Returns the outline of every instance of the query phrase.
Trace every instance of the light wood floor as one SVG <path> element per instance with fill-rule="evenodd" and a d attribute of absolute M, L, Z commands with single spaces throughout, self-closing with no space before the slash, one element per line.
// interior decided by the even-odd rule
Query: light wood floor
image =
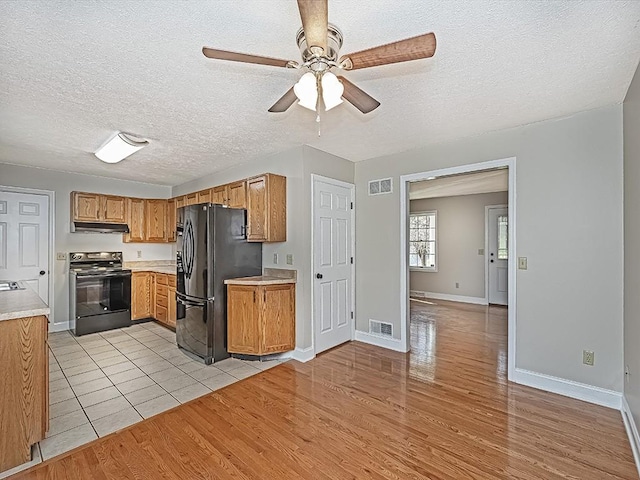
<path fill-rule="evenodd" d="M 485 307 L 436 301 L 437 305 L 412 302 L 412 353 L 406 355 L 352 342 L 328 352 L 305 364 L 291 361 L 56 458 L 15 477 L 19 479 L 283 479 L 534 479 L 638 479 L 620 412 L 506 382 L 506 308 Z"/>

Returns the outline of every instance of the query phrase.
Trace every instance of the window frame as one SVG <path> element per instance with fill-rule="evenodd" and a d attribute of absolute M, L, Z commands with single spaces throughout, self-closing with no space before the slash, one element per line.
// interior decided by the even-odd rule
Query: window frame
<path fill-rule="evenodd" d="M 433 267 L 429 267 L 411 266 L 410 261 L 411 249 L 410 244 L 411 246 L 410 233 L 408 236 L 409 240 L 407 243 L 407 264 L 410 271 L 423 272 L 438 273 L 439 240 L 438 214 L 436 210 L 427 210 L 425 211 L 409 212 L 409 232 L 411 229 L 411 217 L 421 215 L 433 215 L 435 223 L 434 230 L 435 228 L 435 258 Z"/>

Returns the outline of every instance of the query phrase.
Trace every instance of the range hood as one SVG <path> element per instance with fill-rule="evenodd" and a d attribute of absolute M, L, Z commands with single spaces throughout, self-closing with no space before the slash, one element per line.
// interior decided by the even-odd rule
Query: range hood
<path fill-rule="evenodd" d="M 94 233 L 116 233 L 121 234 L 130 232 L 129 228 L 127 224 L 100 223 L 86 222 L 76 222 L 71 223 L 71 232 Z"/>

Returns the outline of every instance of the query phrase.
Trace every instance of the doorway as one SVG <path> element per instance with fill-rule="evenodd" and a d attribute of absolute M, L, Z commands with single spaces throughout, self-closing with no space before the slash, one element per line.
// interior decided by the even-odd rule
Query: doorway
<path fill-rule="evenodd" d="M 511 253 L 506 260 L 507 312 L 507 378 L 512 381 L 515 373 L 516 292 L 516 232 L 515 223 L 516 201 L 515 181 L 516 175 L 516 165 L 515 158 L 503 159 L 400 176 L 401 222 L 401 240 L 400 244 L 401 264 L 400 290 L 401 296 L 400 314 L 401 326 L 401 343 L 405 352 L 410 350 L 411 327 L 410 316 L 411 312 L 410 301 L 410 248 L 409 244 L 411 220 L 409 208 L 410 202 L 409 192 L 411 183 L 420 181 L 433 180 L 442 177 L 460 176 L 467 174 L 499 169 L 507 169 L 508 193 L 508 209 L 506 213 L 507 227 L 506 238 L 508 247 Z M 475 247 L 475 252 L 480 261 L 490 263 L 490 251 L 480 243 L 480 247 Z M 438 270 L 443 268 L 442 263 L 437 260 L 439 239 L 437 230 L 435 236 L 435 262 L 428 262 L 427 268 L 432 265 Z M 476 297 L 478 301 L 469 302 L 487 304 L 487 297 L 483 288 Z M 442 216 L 436 212 L 437 218 L 436 225 L 441 225 L 443 220 Z M 445 301 L 449 299 L 442 297 Z"/>
<path fill-rule="evenodd" d="M 53 192 L 23 189 L 11 187 L 0 187 L 0 278 L 10 280 L 20 281 L 37 292 L 43 301 L 49 305 L 53 314 L 52 301 L 52 280 L 51 269 L 52 263 L 51 252 L 53 244 L 52 234 L 53 230 L 52 200 Z"/>
<path fill-rule="evenodd" d="M 489 304 L 500 305 L 508 305 L 508 255 L 509 251 L 508 240 L 508 206 L 504 205 L 486 206 L 485 217 L 485 235 L 486 241 L 485 252 L 486 266 L 485 273 L 485 295 Z"/>
<path fill-rule="evenodd" d="M 315 354 L 319 353 L 354 339 L 354 286 L 353 282 L 354 272 L 354 213 L 353 206 L 355 186 L 348 183 L 312 174 L 312 307 Z"/>

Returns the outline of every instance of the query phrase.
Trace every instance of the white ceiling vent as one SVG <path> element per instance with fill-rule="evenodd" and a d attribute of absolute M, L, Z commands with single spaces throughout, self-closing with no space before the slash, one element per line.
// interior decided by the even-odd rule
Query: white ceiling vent
<path fill-rule="evenodd" d="M 393 336 L 393 325 L 389 323 L 379 321 L 370 319 L 369 322 L 369 332 L 376 335 L 391 337 Z"/>
<path fill-rule="evenodd" d="M 384 179 L 380 179 L 371 181 L 370 180 L 368 184 L 369 188 L 369 195 L 376 195 L 387 194 L 392 192 L 392 178 L 388 178 Z"/>

